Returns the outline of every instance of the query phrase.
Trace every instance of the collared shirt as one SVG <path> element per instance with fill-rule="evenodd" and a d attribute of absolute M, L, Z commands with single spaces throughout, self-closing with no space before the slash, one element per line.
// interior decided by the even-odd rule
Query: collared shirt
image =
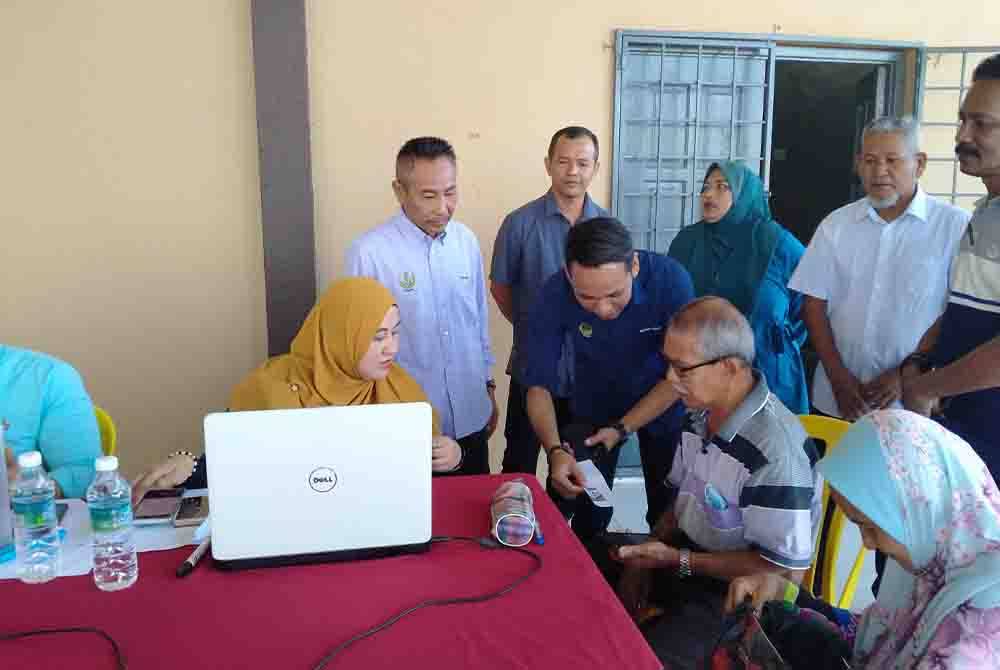
<path fill-rule="evenodd" d="M 666 367 L 661 352 L 665 328 L 677 310 L 693 298 L 693 286 L 687 271 L 673 259 L 652 252 L 638 251 L 640 271 L 633 281 L 631 300 L 616 319 L 604 321 L 581 307 L 565 274 L 561 272 L 550 277 L 543 286 L 528 321 L 527 362 L 523 384 L 527 387 L 540 386 L 554 394 L 559 384 L 557 363 L 566 335 L 571 336 L 573 344 L 574 384 L 570 405 L 574 416 L 602 425 L 610 425 L 618 421 L 666 375 Z M 683 415 L 683 406 L 679 401 L 646 427 L 655 434 L 666 435 L 679 428 Z"/>
<path fill-rule="evenodd" d="M 94 461 L 102 454 L 100 438 L 93 405 L 80 376 L 72 366 L 52 356 L 24 349 L 0 345 L 0 421 L 6 426 L 5 441 L 16 456 L 35 449 L 42 453 L 43 466 L 58 484 L 65 498 L 82 497 L 94 476 Z"/>
<path fill-rule="evenodd" d="M 571 224 L 559 209 L 554 195 L 551 189 L 543 196 L 515 210 L 506 216 L 497 235 L 493 251 L 490 280 L 510 286 L 513 305 L 513 345 L 508 371 L 515 380 L 522 380 L 526 363 L 524 353 L 527 334 L 526 323 L 535 300 L 543 284 L 551 275 L 562 270 L 564 263 L 566 241 Z M 572 377 L 572 352 L 567 345 L 560 360 L 559 369 L 559 384 L 554 395 L 568 398 Z M 610 215 L 598 205 L 586 194 L 579 222 Z"/>
<path fill-rule="evenodd" d="M 819 226 L 789 283 L 789 288 L 827 302 L 827 313 L 836 346 L 844 364 L 862 383 L 867 383 L 886 370 L 899 365 L 916 347 L 925 332 L 943 312 L 947 301 L 949 270 L 970 215 L 964 210 L 927 195 L 919 188 L 906 212 L 891 223 L 884 222 L 865 198 L 833 211 Z M 836 416 L 840 414 L 826 371 L 820 363 L 815 374 L 812 403 L 822 412 Z"/>
<path fill-rule="evenodd" d="M 757 550 L 763 558 L 784 568 L 805 569 L 811 564 L 814 530 L 818 526 L 821 504 L 821 482 L 814 469 L 816 454 L 800 422 L 768 389 L 766 380 L 755 370 L 755 386 L 713 437 L 707 434 L 707 413 L 701 412 L 690 414 L 665 485 L 673 498 L 678 527 L 696 544 L 709 552 Z"/>
<path fill-rule="evenodd" d="M 421 386 L 440 415 L 443 434 L 460 438 L 484 429 L 493 409 L 486 387 L 494 361 L 489 340 L 485 277 L 480 249 L 476 237 L 467 227 L 455 220 L 449 222 L 444 232 L 432 239 L 400 212 L 359 238 L 347 250 L 344 272 L 350 276 L 367 276 L 375 279 L 390 289 L 397 301 L 401 318 L 401 336 L 397 361 Z"/>
<path fill-rule="evenodd" d="M 933 363 L 938 366 L 950 364 L 983 344 L 1000 335 L 1000 197 L 980 199 L 952 268 L 952 281 L 950 298 L 932 356 Z M 945 425 L 967 440 L 987 463 L 995 477 L 1000 476 L 1000 447 L 996 418 L 1000 413 L 1000 388 L 992 388 L 947 398 L 944 409 Z"/>

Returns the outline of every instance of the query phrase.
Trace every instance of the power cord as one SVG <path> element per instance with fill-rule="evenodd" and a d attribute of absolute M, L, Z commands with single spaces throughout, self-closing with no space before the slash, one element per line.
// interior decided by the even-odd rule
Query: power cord
<path fill-rule="evenodd" d="M 446 536 L 436 536 L 431 538 L 431 544 L 459 541 L 474 543 L 488 549 L 500 549 L 519 553 L 529 557 L 535 562 L 530 571 L 498 590 L 481 595 L 451 598 L 439 598 L 425 600 L 396 614 L 377 625 L 354 636 L 335 647 L 314 666 L 313 670 L 322 670 L 339 654 L 355 643 L 370 637 L 390 627 L 406 616 L 424 608 L 460 604 L 478 603 L 498 598 L 510 592 L 526 581 L 542 568 L 542 558 L 533 552 L 521 547 L 511 547 L 505 546 L 488 537 Z"/>
<path fill-rule="evenodd" d="M 0 642 L 44 635 L 82 633 L 95 634 L 105 639 L 111 646 L 115 655 L 116 665 L 119 670 L 127 670 L 127 665 L 120 647 L 111 635 L 100 629 L 88 627 L 72 627 L 70 628 L 42 629 L 6 634 L 0 634 Z"/>

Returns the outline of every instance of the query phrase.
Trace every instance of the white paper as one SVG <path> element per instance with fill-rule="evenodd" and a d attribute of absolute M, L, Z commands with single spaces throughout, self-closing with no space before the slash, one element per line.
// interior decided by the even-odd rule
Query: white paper
<path fill-rule="evenodd" d="M 584 487 L 587 494 L 595 505 L 599 507 L 612 507 L 612 494 L 610 488 L 602 475 L 596 466 L 590 459 L 577 462 L 582 471 L 585 479 Z"/>
<path fill-rule="evenodd" d="M 68 508 L 61 525 L 66 532 L 63 539 L 60 576 L 74 576 L 85 575 L 91 571 L 93 558 L 91 528 L 88 508 L 82 499 L 70 499 L 57 501 L 68 504 Z M 210 524 L 208 520 L 199 525 L 176 528 L 170 523 L 135 527 L 132 535 L 138 553 L 173 549 L 188 545 L 198 545 L 210 532 Z M 0 579 L 16 579 L 15 561 L 11 560 L 0 564 Z M 208 494 L 206 489 L 197 489 L 186 492 L 184 498 Z"/>

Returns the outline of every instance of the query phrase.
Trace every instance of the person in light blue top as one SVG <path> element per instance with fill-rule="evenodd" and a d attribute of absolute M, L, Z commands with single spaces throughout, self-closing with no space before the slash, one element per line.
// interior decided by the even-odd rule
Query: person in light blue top
<path fill-rule="evenodd" d="M 762 181 L 741 160 L 711 164 L 704 180 L 701 194 L 703 220 L 678 232 L 667 253 L 682 264 L 691 275 L 696 296 L 715 295 L 729 300 L 747 317 L 754 332 L 757 356 L 753 366 L 763 373 L 770 389 L 793 414 L 809 414 L 809 402 L 801 350 L 807 333 L 800 315 L 802 295 L 786 287 L 804 252 L 804 247 L 791 233 L 772 219 Z"/>
<path fill-rule="evenodd" d="M 351 244 L 345 256 L 345 275 L 373 278 L 391 290 L 400 311 L 402 336 L 397 361 L 417 381 L 442 419 L 442 433 L 457 440 L 464 454 L 460 474 L 488 474 L 488 440 L 497 425 L 495 385 L 491 369 L 494 363 L 489 336 L 489 318 L 483 262 L 477 238 L 470 229 L 452 218 L 458 202 L 456 155 L 451 145 L 441 138 L 423 137 L 407 140 L 397 155 L 393 189 L 401 209 L 385 223 L 365 233 Z"/>
<path fill-rule="evenodd" d="M 50 355 L 0 344 L 0 418 L 5 428 L 6 452 L 8 478 L 11 482 L 17 475 L 16 457 L 22 453 L 34 450 L 41 451 L 44 467 L 57 484 L 57 497 L 82 497 L 94 476 L 94 461 L 102 454 L 100 437 L 93 405 L 79 374 L 71 365 Z"/>

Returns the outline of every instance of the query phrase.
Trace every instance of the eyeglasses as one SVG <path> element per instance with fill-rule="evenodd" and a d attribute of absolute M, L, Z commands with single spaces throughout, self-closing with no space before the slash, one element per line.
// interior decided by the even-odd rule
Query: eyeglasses
<path fill-rule="evenodd" d="M 725 355 L 708 360 L 703 362 L 688 366 L 680 366 L 664 356 L 663 357 L 667 367 L 667 374 L 672 369 L 678 377 L 684 377 L 688 375 L 696 369 L 713 365 L 723 361 L 731 357 L 730 355 Z"/>

